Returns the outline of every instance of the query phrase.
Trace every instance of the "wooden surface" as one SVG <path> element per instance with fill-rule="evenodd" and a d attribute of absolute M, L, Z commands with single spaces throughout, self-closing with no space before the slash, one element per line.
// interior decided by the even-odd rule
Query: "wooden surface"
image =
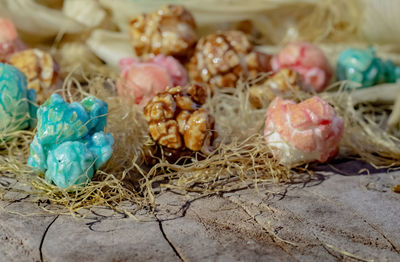
<path fill-rule="evenodd" d="M 331 173 L 327 172 L 306 184 L 280 185 L 258 190 L 249 189 L 212 196 L 202 197 L 197 195 L 183 196 L 170 192 L 164 192 L 157 199 L 157 209 L 154 215 L 144 214 L 137 216 L 141 221 L 137 221 L 122 214 L 116 214 L 105 208 L 97 208 L 89 211 L 86 219 L 76 219 L 69 216 L 55 215 L 40 211 L 37 203 L 32 203 L 29 196 L 19 196 L 19 202 L 0 202 L 2 208 L 0 212 L 0 261 L 358 261 L 363 260 L 386 261 L 400 261 L 400 195 L 392 192 L 390 187 L 400 183 L 400 172 L 361 174 L 356 173 L 361 164 L 352 160 L 335 166 L 341 172 Z M 16 213 L 30 214 L 28 217 Z"/>

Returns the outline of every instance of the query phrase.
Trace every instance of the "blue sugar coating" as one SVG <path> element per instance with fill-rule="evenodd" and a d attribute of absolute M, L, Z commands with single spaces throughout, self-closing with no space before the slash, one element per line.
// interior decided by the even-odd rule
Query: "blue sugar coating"
<path fill-rule="evenodd" d="M 86 124 L 89 120 L 89 114 L 81 104 L 76 102 L 70 104 L 64 101 L 62 97 L 54 93 L 37 111 L 38 122 L 37 127 L 37 132 L 38 140 L 42 145 L 55 144 L 59 144 L 68 141 L 74 141 L 88 135 L 89 131 Z"/>
<path fill-rule="evenodd" d="M 47 168 L 47 151 L 45 151 L 41 143 L 40 144 L 37 138 L 37 135 L 35 135 L 33 140 L 30 145 L 30 155 L 28 159 L 27 164 L 31 167 L 33 167 L 36 171 L 40 173 L 44 173 Z"/>
<path fill-rule="evenodd" d="M 27 88 L 27 81 L 25 75 L 15 67 L 7 64 L 0 63 L 0 133 L 5 133 L 24 129 L 34 125 L 35 123 L 34 119 L 36 110 L 35 101 L 36 95 L 35 91 Z"/>
<path fill-rule="evenodd" d="M 36 101 L 37 95 L 36 91 L 32 89 L 28 89 L 27 95 L 29 106 L 29 113 L 30 117 L 29 124 L 31 127 L 35 127 L 37 123 L 37 110 Z"/>
<path fill-rule="evenodd" d="M 106 134 L 102 131 L 93 134 L 93 136 L 89 136 L 87 140 L 87 146 L 90 151 L 93 152 L 96 157 L 95 166 L 96 169 L 98 169 L 106 163 L 111 156 L 113 152 L 112 145 L 114 144 L 114 140 L 112 135 L 110 134 Z"/>
<path fill-rule="evenodd" d="M 83 185 L 89 181 L 93 177 L 95 156 L 87 147 L 84 143 L 77 141 L 68 141 L 49 151 L 47 159 L 47 170 L 45 173 L 45 179 L 49 182 L 53 182 L 58 186 L 62 188 L 66 188 L 71 185 Z"/>
<path fill-rule="evenodd" d="M 104 130 L 106 124 L 108 109 L 108 105 L 103 101 L 96 98 L 92 96 L 89 96 L 82 100 L 81 104 L 89 113 L 90 120 L 87 124 L 88 128 L 90 129 L 92 133 Z"/>
<path fill-rule="evenodd" d="M 390 83 L 396 82 L 400 75 L 400 71 L 390 60 L 384 61 L 376 56 L 374 48 L 362 49 L 348 48 L 339 55 L 337 66 L 337 76 L 339 80 L 348 80 L 357 83 L 363 87 L 368 87 L 385 82 Z M 354 87 L 351 83 L 349 87 Z"/>
<path fill-rule="evenodd" d="M 72 185 L 81 185 L 86 183 L 92 178 L 95 171 L 100 168 L 108 161 L 111 156 L 113 151 L 112 147 L 114 142 L 112 135 L 104 133 L 108 111 L 108 107 L 106 103 L 93 97 L 87 97 L 79 103 L 77 102 L 70 104 L 66 102 L 57 94 L 53 94 L 37 111 L 38 117 L 37 133 L 32 142 L 30 148 L 30 155 L 28 159 L 28 165 L 32 167 L 37 173 L 45 173 L 45 178 L 50 182 L 54 182 L 58 187 L 65 188 Z"/>
<path fill-rule="evenodd" d="M 94 133 L 100 131 L 104 130 L 106 123 L 106 115 L 108 111 L 108 105 L 104 102 L 91 96 L 84 99 L 79 103 L 77 102 L 70 104 L 64 101 L 61 96 L 54 94 L 37 110 L 38 120 L 38 140 L 43 144 L 62 143 L 66 141 L 73 141 Z"/>

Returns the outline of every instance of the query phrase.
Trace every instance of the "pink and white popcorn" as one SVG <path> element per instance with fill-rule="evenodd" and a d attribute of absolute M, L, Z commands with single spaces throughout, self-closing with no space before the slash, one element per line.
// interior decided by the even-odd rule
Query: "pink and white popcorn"
<path fill-rule="evenodd" d="M 3 18 L 0 18 L 0 63 L 1 61 L 5 62 L 8 57 L 8 56 L 17 51 L 19 51 L 23 48 L 23 44 L 22 43 L 19 39 L 18 34 L 14 25 L 11 20 Z"/>
<path fill-rule="evenodd" d="M 174 58 L 170 56 L 159 55 L 151 59 L 143 62 L 140 62 L 132 58 L 120 59 L 120 66 L 122 70 L 121 75 L 121 79 L 117 81 L 117 91 L 119 95 L 134 101 L 134 103 L 142 107 L 158 93 L 165 91 L 167 87 L 184 86 L 188 83 L 188 77 L 185 68 Z"/>
<path fill-rule="evenodd" d="M 273 151 L 275 157 L 279 159 L 282 164 L 297 164 L 315 161 L 324 162 L 333 157 L 337 154 L 339 143 L 342 137 L 344 129 L 344 122 L 342 118 L 337 115 L 332 106 L 322 99 L 316 96 L 297 104 L 291 100 L 284 100 L 278 97 L 273 101 L 267 110 L 267 116 L 265 126 L 264 135 L 266 141 Z"/>
<path fill-rule="evenodd" d="M 300 42 L 287 44 L 279 53 L 272 58 L 271 63 L 272 68 L 274 71 L 278 71 L 283 68 L 289 68 L 297 72 L 301 75 L 303 82 L 309 90 L 311 88 L 318 92 L 323 91 L 329 83 L 333 73 L 333 71 L 326 56 L 320 48 L 310 43 Z"/>

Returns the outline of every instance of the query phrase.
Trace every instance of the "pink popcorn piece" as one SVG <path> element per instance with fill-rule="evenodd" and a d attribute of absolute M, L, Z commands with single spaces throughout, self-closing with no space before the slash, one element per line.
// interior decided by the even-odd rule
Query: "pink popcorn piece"
<path fill-rule="evenodd" d="M 12 21 L 8 19 L 0 18 L 0 29 L 1 27 L 0 34 L 0 42 L 3 42 L 11 40 L 12 41 L 17 39 L 18 37 L 18 35 L 13 23 L 12 22 Z"/>
<path fill-rule="evenodd" d="M 188 75 L 185 69 L 176 59 L 171 56 L 170 56 L 159 55 L 148 61 L 151 62 L 160 66 L 166 69 L 172 80 L 174 86 L 185 86 L 188 82 Z"/>
<path fill-rule="evenodd" d="M 314 44 L 302 42 L 287 44 L 279 53 L 272 58 L 271 65 L 274 71 L 278 71 L 283 68 L 289 68 L 299 73 L 302 78 L 306 88 L 315 90 L 317 92 L 323 91 L 329 83 L 333 73 L 333 71 L 329 63 L 327 58 L 321 49 Z"/>
<path fill-rule="evenodd" d="M 12 21 L 8 19 L 2 18 L 0 18 L 0 63 L 1 61 L 5 62 L 7 60 L 8 56 L 17 51 L 21 50 L 23 46 L 22 42 L 19 40 L 17 31 Z"/>
<path fill-rule="evenodd" d="M 295 164 L 314 161 L 325 162 L 336 155 L 338 151 L 338 146 L 344 131 L 344 122 L 342 118 L 337 116 L 332 106 L 322 99 L 316 96 L 297 104 L 291 100 L 284 100 L 278 97 L 273 101 L 267 110 L 267 116 L 264 133 L 265 139 L 272 149 L 275 156 L 284 164 Z"/>
<path fill-rule="evenodd" d="M 134 103 L 142 107 L 157 94 L 166 90 L 167 87 L 184 86 L 188 83 L 187 73 L 183 66 L 174 58 L 169 56 L 159 55 L 151 59 L 143 62 L 141 62 L 131 58 L 120 59 L 120 66 L 122 70 L 121 75 L 121 79 L 117 81 L 117 90 L 119 95 L 126 98 L 133 99 Z"/>

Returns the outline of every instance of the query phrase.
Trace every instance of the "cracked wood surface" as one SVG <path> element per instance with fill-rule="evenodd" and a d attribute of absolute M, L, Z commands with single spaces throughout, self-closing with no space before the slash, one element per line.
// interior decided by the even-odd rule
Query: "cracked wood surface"
<path fill-rule="evenodd" d="M 142 214 L 137 221 L 123 214 L 117 214 L 106 208 L 98 208 L 88 211 L 89 215 L 84 220 L 62 215 L 58 216 L 41 211 L 30 199 L 28 195 L 22 195 L 13 202 L 0 202 L 0 261 L 361 261 L 400 261 L 400 224 L 398 216 L 400 212 L 400 195 L 392 192 L 390 187 L 400 183 L 400 172 L 387 173 L 383 172 L 367 175 L 355 175 L 355 170 L 359 170 L 357 162 L 351 161 L 343 165 L 339 164 L 334 168 L 346 171 L 337 173 L 327 172 L 317 176 L 314 180 L 304 184 L 282 185 L 270 186 L 266 188 L 250 189 L 210 196 L 188 195 L 184 196 L 167 191 L 157 196 L 157 207 L 153 215 Z M 22 217 L 20 213 L 31 215 Z"/>

